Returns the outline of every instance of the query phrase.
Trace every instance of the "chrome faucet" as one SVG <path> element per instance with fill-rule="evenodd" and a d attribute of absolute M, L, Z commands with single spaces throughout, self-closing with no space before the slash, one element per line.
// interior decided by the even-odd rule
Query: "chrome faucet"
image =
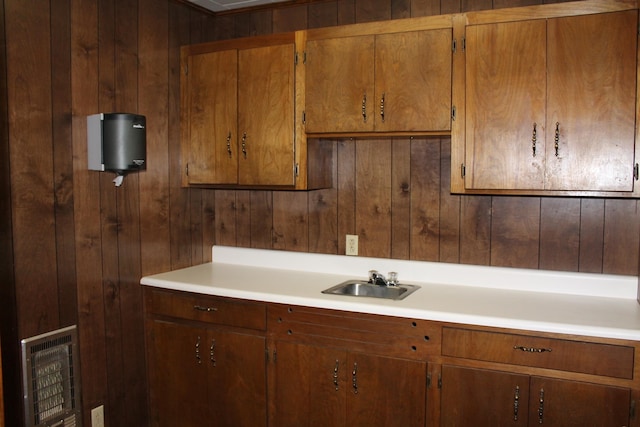
<path fill-rule="evenodd" d="M 389 278 L 387 279 L 384 275 L 380 273 L 376 270 L 369 270 L 369 283 L 381 286 L 397 286 L 399 282 L 398 280 L 398 276 L 396 272 L 389 272 L 388 274 Z"/>

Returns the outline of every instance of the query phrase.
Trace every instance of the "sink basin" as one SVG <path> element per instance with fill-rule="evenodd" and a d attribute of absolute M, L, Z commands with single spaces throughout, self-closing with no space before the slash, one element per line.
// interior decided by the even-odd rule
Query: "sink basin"
<path fill-rule="evenodd" d="M 370 297 L 397 300 L 403 299 L 420 288 L 416 285 L 401 284 L 396 286 L 386 286 L 376 285 L 363 280 L 350 280 L 337 285 L 322 291 L 325 294 L 341 295 L 361 297 Z"/>

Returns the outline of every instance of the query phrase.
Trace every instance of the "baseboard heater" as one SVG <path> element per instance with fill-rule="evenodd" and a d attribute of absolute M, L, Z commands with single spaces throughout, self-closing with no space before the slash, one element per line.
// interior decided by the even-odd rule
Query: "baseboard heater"
<path fill-rule="evenodd" d="M 75 325 L 22 340 L 22 363 L 25 423 L 25 427 L 82 427 L 80 381 L 79 350 L 77 343 L 77 331 Z"/>

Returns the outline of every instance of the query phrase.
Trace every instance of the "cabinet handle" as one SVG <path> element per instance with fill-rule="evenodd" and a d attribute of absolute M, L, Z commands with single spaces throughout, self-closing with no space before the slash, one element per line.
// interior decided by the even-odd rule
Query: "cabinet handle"
<path fill-rule="evenodd" d="M 540 390 L 539 401 L 538 414 L 539 424 L 543 424 L 544 420 L 544 390 L 542 389 Z"/>
<path fill-rule="evenodd" d="M 196 341 L 195 348 L 195 357 L 197 361 L 198 364 L 201 364 L 200 347 L 201 338 L 202 337 L 198 336 Z"/>
<path fill-rule="evenodd" d="M 559 153 L 559 139 L 560 135 L 559 126 L 559 122 L 556 122 L 555 135 L 554 140 L 555 156 L 558 157 Z"/>
<path fill-rule="evenodd" d="M 210 360 L 211 362 L 214 367 L 216 366 L 215 351 L 215 346 L 216 342 L 215 339 L 212 339 L 210 349 Z"/>
<path fill-rule="evenodd" d="M 362 113 L 363 121 L 365 124 L 367 119 L 366 108 L 366 94 L 367 93 L 363 94 L 362 105 Z"/>
<path fill-rule="evenodd" d="M 216 312 L 218 309 L 214 307 L 206 307 L 198 305 L 194 305 L 193 308 L 194 310 L 208 312 Z"/>
<path fill-rule="evenodd" d="M 247 136 L 246 132 L 243 133 L 242 142 L 242 150 L 244 158 L 246 159 L 247 157 L 246 142 Z"/>
<path fill-rule="evenodd" d="M 358 394 L 357 375 L 357 363 L 354 363 L 353 369 L 352 372 L 352 385 L 354 394 Z"/>
<path fill-rule="evenodd" d="M 513 349 L 516 350 L 520 350 L 525 352 L 538 353 L 550 352 L 553 350 L 549 348 L 538 348 L 522 346 L 514 346 Z"/>
<path fill-rule="evenodd" d="M 514 399 L 514 421 L 518 421 L 519 404 L 519 400 L 520 396 L 519 395 L 519 390 L 520 392 L 519 386 L 516 386 L 515 388 Z"/>
<path fill-rule="evenodd" d="M 536 153 L 537 135 L 537 124 L 535 123 L 533 123 L 532 142 L 532 153 L 533 157 L 536 157 Z"/>
<path fill-rule="evenodd" d="M 385 99 L 385 95 L 383 92 L 380 102 L 380 111 L 381 121 L 384 122 L 385 120 L 384 105 Z"/>
<path fill-rule="evenodd" d="M 338 377 L 339 365 L 339 360 L 336 360 L 333 375 L 333 383 L 335 387 L 335 390 L 338 391 L 339 389 Z"/>
<path fill-rule="evenodd" d="M 231 144 L 230 143 L 232 134 L 229 132 L 226 140 L 227 150 L 229 158 L 233 157 L 232 156 Z"/>

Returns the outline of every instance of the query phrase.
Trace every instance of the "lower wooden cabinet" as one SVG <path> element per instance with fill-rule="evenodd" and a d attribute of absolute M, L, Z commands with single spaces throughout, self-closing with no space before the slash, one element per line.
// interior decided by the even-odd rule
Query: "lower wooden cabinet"
<path fill-rule="evenodd" d="M 215 323 L 217 314 L 226 324 L 225 310 L 230 305 L 222 299 L 223 306 L 219 308 L 205 299 L 201 305 L 185 305 L 185 299 L 176 295 L 170 309 L 162 315 L 155 315 L 147 318 L 146 327 L 150 398 L 150 425 L 156 427 L 182 427 L 211 426 L 258 427 L 267 425 L 267 410 L 265 344 L 265 336 L 250 330 L 232 328 Z M 172 319 L 164 316 L 178 306 L 189 309 L 199 316 L 201 312 L 211 314 L 211 323 L 195 323 L 186 319 Z M 148 296 L 149 305 L 157 308 L 174 295 L 162 293 L 154 300 Z M 247 308 L 242 304 L 238 304 L 240 309 Z"/>
<path fill-rule="evenodd" d="M 567 427 L 613 427 L 628 426 L 630 420 L 631 390 L 626 388 L 526 375 L 514 373 L 444 365 L 442 371 L 441 426 L 530 426 L 537 425 Z"/>
<path fill-rule="evenodd" d="M 275 408 L 274 425 L 281 427 L 345 426 L 382 427 L 396 426 L 409 427 L 421 427 L 425 426 L 427 363 L 360 353 L 332 347 L 283 342 L 276 342 L 277 356 L 275 363 Z"/>
<path fill-rule="evenodd" d="M 271 427 L 368 427 L 483 426 L 640 427 L 640 418 L 633 409 L 640 396 L 639 342 L 528 332 L 341 311 L 217 297 L 149 288 L 145 290 L 145 305 L 150 414 L 150 427 L 196 426 Z"/>

